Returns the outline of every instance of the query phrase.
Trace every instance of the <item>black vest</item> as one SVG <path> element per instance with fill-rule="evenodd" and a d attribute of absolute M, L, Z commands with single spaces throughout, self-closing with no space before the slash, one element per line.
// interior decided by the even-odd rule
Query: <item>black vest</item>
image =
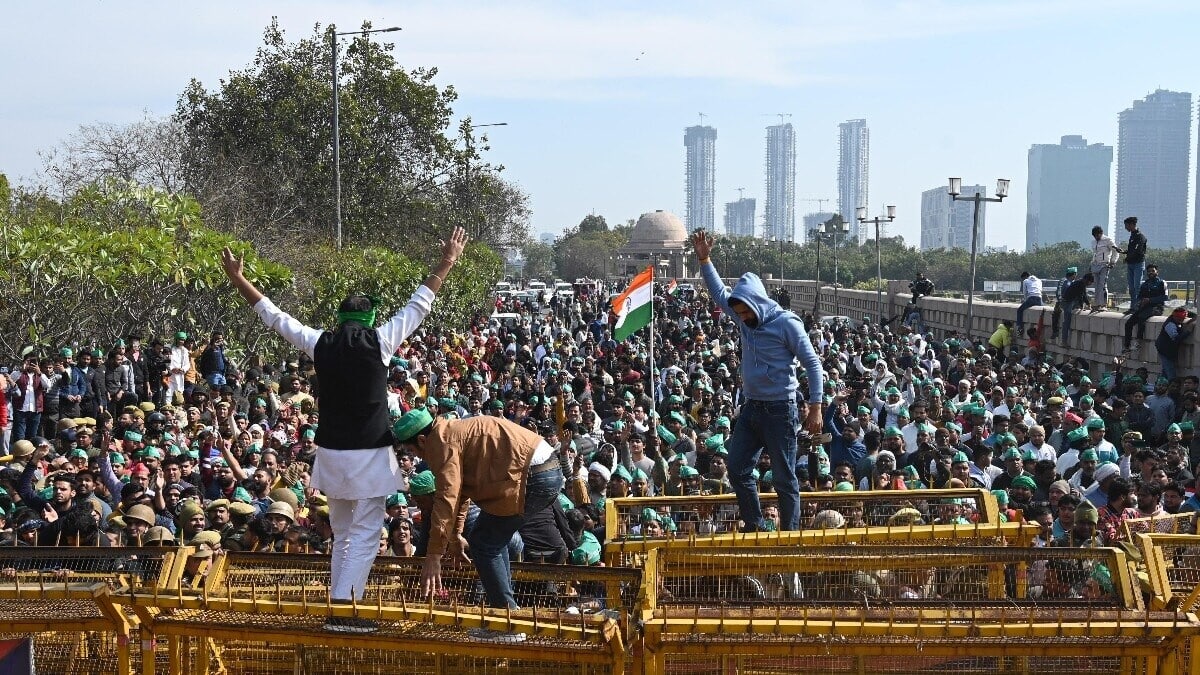
<path fill-rule="evenodd" d="M 321 413 L 315 441 L 319 447 L 343 450 L 378 448 L 392 444 L 387 401 L 387 367 L 383 363 L 377 331 L 352 321 L 344 324 L 337 330 L 324 332 L 314 347 L 315 368 L 321 387 L 319 404 Z"/>

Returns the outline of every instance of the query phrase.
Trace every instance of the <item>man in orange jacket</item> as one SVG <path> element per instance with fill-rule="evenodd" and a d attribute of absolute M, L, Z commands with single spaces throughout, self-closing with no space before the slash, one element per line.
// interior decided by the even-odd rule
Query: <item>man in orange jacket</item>
<path fill-rule="evenodd" d="M 481 509 L 467 542 L 490 607 L 517 608 L 511 585 L 508 542 L 528 517 L 552 506 L 564 486 L 564 478 L 555 449 L 536 433 L 500 417 L 480 416 L 459 420 L 434 419 L 426 409 L 416 408 L 402 416 L 393 427 L 395 439 L 426 461 L 436 480 L 428 547 L 422 574 L 422 589 L 426 596 L 441 591 L 441 559 L 448 546 L 453 554 L 461 556 L 462 541 L 455 532 L 456 518 L 464 501 L 469 498 Z"/>

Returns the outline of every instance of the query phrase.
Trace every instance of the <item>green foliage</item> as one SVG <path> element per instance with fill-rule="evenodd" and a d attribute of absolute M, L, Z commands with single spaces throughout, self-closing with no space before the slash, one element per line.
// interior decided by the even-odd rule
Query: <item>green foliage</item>
<path fill-rule="evenodd" d="M 379 247 L 346 248 L 340 253 L 328 245 L 318 245 L 309 250 L 314 265 L 308 270 L 310 283 L 306 292 L 293 300 L 300 309 L 296 316 L 311 326 L 333 328 L 337 305 L 350 294 L 365 294 L 378 297 L 381 302 L 380 322 L 403 307 L 428 273 L 428 268 L 398 253 Z M 427 322 L 431 325 L 441 325 L 456 330 L 462 330 L 475 312 L 483 308 L 489 291 L 503 267 L 503 260 L 483 244 L 470 244 L 439 292 Z"/>
<path fill-rule="evenodd" d="M 610 230 L 603 216 L 587 215 L 577 227 L 567 229 L 553 246 L 555 266 L 558 276 L 564 279 L 574 279 L 583 277 L 602 278 L 612 273 L 614 267 L 613 256 L 628 242 L 628 234 L 618 230 Z"/>
<path fill-rule="evenodd" d="M 463 224 L 471 236 L 499 248 L 514 246 L 525 238 L 528 216 L 525 194 L 497 179 L 498 169 L 480 161 L 469 120 L 463 122 L 456 137 L 449 135 L 455 89 L 435 85 L 436 68 L 404 69 L 394 60 L 392 45 L 373 35 L 338 41 L 340 134 L 343 229 L 344 241 L 369 246 L 390 246 L 401 240 L 411 252 L 435 245 L 448 225 Z M 273 20 L 251 65 L 232 72 L 212 90 L 193 80 L 178 100 L 176 118 L 186 139 L 182 153 L 189 191 L 198 195 L 223 227 L 244 228 L 255 241 L 275 245 L 274 233 L 297 229 L 332 241 L 335 219 L 332 107 L 331 27 L 317 28 L 307 37 L 291 43 Z"/>
<path fill-rule="evenodd" d="M 538 241 L 531 240 L 524 245 L 522 253 L 525 261 L 522 277 L 529 279 L 539 279 L 553 276 L 555 269 L 554 250 L 552 246 Z"/>
<path fill-rule="evenodd" d="M 73 341 L 107 344 L 129 334 L 164 334 L 181 329 L 199 333 L 222 324 L 232 334 L 247 330 L 254 317 L 246 317 L 239 298 L 230 294 L 218 253 L 227 244 L 246 256 L 247 276 L 269 293 L 289 286 L 293 277 L 288 269 L 259 258 L 248 246 L 203 226 L 195 200 L 136 186 L 112 183 L 91 186 L 73 195 L 60 207 L 43 196 L 18 199 L 18 207 L 0 223 L 0 248 L 9 264 L 0 270 L 0 282 L 7 291 L 0 303 L 0 323 L 22 327 L 22 331 L 0 331 L 0 351 L 15 354 L 20 344 L 31 343 L 50 348 Z"/>

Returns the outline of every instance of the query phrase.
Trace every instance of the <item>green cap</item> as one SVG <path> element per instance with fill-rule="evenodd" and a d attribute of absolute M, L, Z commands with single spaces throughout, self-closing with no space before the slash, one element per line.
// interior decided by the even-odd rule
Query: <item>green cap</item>
<path fill-rule="evenodd" d="M 1092 430 L 1105 430 L 1105 423 L 1102 419 L 1097 417 L 1093 417 L 1088 420 L 1086 424 L 1087 429 Z"/>
<path fill-rule="evenodd" d="M 992 493 L 995 497 L 1000 507 L 1003 508 L 1007 507 L 1009 502 L 1009 497 L 1006 490 L 992 490 Z"/>
<path fill-rule="evenodd" d="M 1085 499 L 1076 507 L 1075 514 L 1075 522 L 1085 522 L 1097 525 L 1099 516 L 1097 509 L 1091 502 Z"/>
<path fill-rule="evenodd" d="M 884 437 L 897 437 L 904 436 L 900 429 L 895 426 L 888 426 L 884 432 Z"/>
<path fill-rule="evenodd" d="M 414 496 L 423 496 L 435 493 L 435 478 L 431 470 L 425 470 L 414 475 L 409 481 L 409 492 Z"/>
<path fill-rule="evenodd" d="M 865 406 L 858 406 L 856 413 L 860 415 L 863 414 L 870 414 L 871 410 Z"/>
<path fill-rule="evenodd" d="M 1021 475 L 1011 481 L 1010 487 L 1026 488 L 1032 491 L 1036 491 L 1037 487 L 1035 482 L 1029 475 Z"/>
<path fill-rule="evenodd" d="M 1022 456 L 1022 461 L 1037 461 L 1037 454 L 1034 450 L 1030 448 L 1023 451 Z"/>
<path fill-rule="evenodd" d="M 1079 461 L 1098 461 L 1098 454 L 1095 449 L 1089 448 L 1082 451 L 1079 456 Z"/>
<path fill-rule="evenodd" d="M 130 429 L 125 431 L 124 436 L 124 440 L 132 442 L 141 442 L 143 438 L 142 434 L 134 430 Z"/>
<path fill-rule="evenodd" d="M 399 492 L 397 492 L 387 497 L 385 505 L 388 508 L 395 506 L 407 506 L 407 500 L 404 494 Z"/>
<path fill-rule="evenodd" d="M 834 492 L 845 492 L 854 491 L 854 487 L 853 484 L 847 481 L 842 481 L 837 483 L 834 487 Z"/>
<path fill-rule="evenodd" d="M 1190 421 L 1185 421 L 1180 423 L 1180 428 L 1183 433 L 1194 431 L 1194 423 Z"/>
<path fill-rule="evenodd" d="M 411 440 L 414 436 L 433 422 L 433 417 L 426 409 L 420 408 L 416 408 L 406 413 L 398 420 L 393 425 L 392 430 L 394 435 L 398 441 L 403 442 Z"/>
<path fill-rule="evenodd" d="M 73 357 L 73 350 L 67 347 L 65 347 L 60 350 L 59 355 L 65 358 L 69 358 Z"/>
<path fill-rule="evenodd" d="M 180 331 L 175 334 L 175 339 L 180 340 L 186 340 L 188 337 L 188 333 L 184 331 Z"/>
<path fill-rule="evenodd" d="M 86 450 L 80 448 L 76 448 L 70 452 L 68 456 L 72 459 L 78 458 L 88 459 L 88 454 Z"/>
<path fill-rule="evenodd" d="M 716 418 L 714 424 L 715 428 L 720 428 L 729 429 L 731 425 L 730 419 L 726 416 L 720 416 Z"/>
<path fill-rule="evenodd" d="M 1166 430 L 1167 433 L 1182 433 L 1181 426 L 1177 423 L 1172 423 Z"/>
<path fill-rule="evenodd" d="M 675 421 L 682 425 L 686 425 L 686 420 L 682 414 L 676 411 L 667 415 L 666 419 L 668 420 Z"/>
<path fill-rule="evenodd" d="M 1067 439 L 1069 443 L 1073 443 L 1087 437 L 1087 431 L 1086 427 L 1079 427 L 1067 433 Z"/>
<path fill-rule="evenodd" d="M 622 465 L 618 465 L 616 469 L 612 474 L 612 478 L 620 478 L 624 480 L 629 483 L 632 483 L 632 477 L 626 468 Z"/>
<path fill-rule="evenodd" d="M 962 427 L 955 422 L 948 422 L 943 425 L 948 430 L 953 431 L 957 433 L 962 433 Z"/>
<path fill-rule="evenodd" d="M 674 445 L 677 441 L 677 437 L 663 425 L 659 425 L 657 428 L 657 434 L 662 441 L 669 446 Z"/>
<path fill-rule="evenodd" d="M 1005 451 L 1002 456 L 1002 460 L 1021 460 L 1022 458 L 1020 451 L 1014 447 Z"/>
<path fill-rule="evenodd" d="M 679 470 L 679 474 L 681 478 L 690 478 L 699 476 L 699 472 L 694 468 L 686 465 L 682 465 Z"/>
<path fill-rule="evenodd" d="M 968 463 L 971 461 L 966 454 L 962 451 L 958 451 L 953 455 L 952 459 L 952 463 Z"/>
<path fill-rule="evenodd" d="M 306 429 L 302 434 L 302 439 L 315 439 L 316 432 L 312 429 Z"/>
<path fill-rule="evenodd" d="M 715 451 L 719 448 L 723 447 L 724 443 L 724 436 L 721 434 L 714 434 L 705 439 L 704 444 L 705 448 L 711 451 Z"/>

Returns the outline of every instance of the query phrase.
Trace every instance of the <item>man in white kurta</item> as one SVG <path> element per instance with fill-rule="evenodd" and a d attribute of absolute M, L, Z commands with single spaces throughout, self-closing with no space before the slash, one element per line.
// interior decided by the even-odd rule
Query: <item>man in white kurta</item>
<path fill-rule="evenodd" d="M 436 292 L 462 251 L 467 236 L 458 228 L 443 246 L 442 261 L 414 293 L 407 305 L 381 326 L 374 328 L 375 301 L 364 296 L 351 296 L 338 310 L 339 327 L 333 332 L 310 328 L 278 308 L 244 277 L 242 261 L 226 248 L 221 257 L 227 276 L 266 325 L 314 360 L 322 390 L 319 401 L 322 417 L 316 440 L 318 444 L 310 485 L 327 495 L 333 536 L 330 595 L 334 602 L 361 599 L 378 549 L 379 533 L 386 515 L 385 498 L 400 488 L 400 468 L 392 450 L 385 377 L 396 349 L 418 326 L 429 312 Z M 331 617 L 325 628 L 342 632 L 369 632 L 377 629 L 373 622 L 355 617 Z M 364 445 L 354 443 L 368 438 Z"/>

